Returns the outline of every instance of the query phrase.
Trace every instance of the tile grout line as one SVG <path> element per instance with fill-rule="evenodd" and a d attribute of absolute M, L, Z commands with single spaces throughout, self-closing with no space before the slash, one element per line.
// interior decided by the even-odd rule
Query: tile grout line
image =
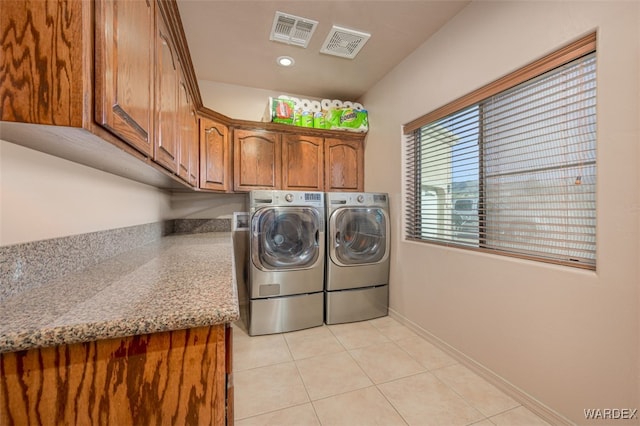
<path fill-rule="evenodd" d="M 318 424 L 322 425 L 314 404 L 308 389 L 307 385 L 304 380 L 301 373 L 300 369 L 291 349 L 290 343 L 287 338 L 283 334 L 283 338 L 290 354 L 298 376 L 305 390 L 307 396 L 308 402 L 313 410 L 315 417 L 318 422 Z M 286 408 L 291 408 L 298 405 L 292 406 Z M 299 404 L 300 406 L 304 404 Z"/>
<path fill-rule="evenodd" d="M 371 378 L 362 367 L 358 361 L 353 356 L 350 350 L 345 348 L 347 353 L 366 377 L 371 381 L 372 385 L 382 396 L 393 409 L 400 417 L 407 426 L 409 423 L 405 417 L 399 412 L 397 407 L 392 403 L 382 391 L 379 387 L 379 384 L 374 381 L 372 377 Z M 338 337 L 330 330 L 336 339 L 339 341 Z M 374 325 L 370 323 L 371 325 L 379 331 L 379 329 Z M 363 348 L 366 348 L 374 345 L 370 345 Z M 362 347 L 357 349 L 363 349 Z"/>
<path fill-rule="evenodd" d="M 389 383 L 409 377 L 421 374 L 428 373 L 459 397 L 471 408 L 481 414 L 483 418 L 479 420 L 469 424 L 469 426 L 489 419 L 490 418 L 477 408 L 461 394 L 455 389 L 436 375 L 433 372 L 456 365 L 461 365 L 457 360 L 454 364 L 437 367 L 439 368 L 430 369 L 422 365 L 417 358 L 410 353 L 403 347 L 398 344 L 396 340 L 392 340 L 396 346 L 425 369 L 424 371 L 407 376 L 394 379 L 384 383 Z M 415 336 L 425 342 L 430 343 L 423 337 L 415 333 Z M 409 328 L 399 323 L 397 324 L 408 329 Z M 380 330 L 386 327 L 380 327 L 379 330 Z M 512 408 L 504 411 L 507 411 L 514 409 Z M 501 414 L 499 412 L 495 415 Z"/>
<path fill-rule="evenodd" d="M 285 343 L 289 360 L 250 368 L 240 371 L 249 371 L 261 368 L 268 368 L 273 367 L 291 362 L 295 365 L 297 377 L 301 381 L 307 397 L 307 401 L 249 416 L 239 420 L 243 420 L 310 404 L 317 422 L 322 425 L 319 414 L 316 408 L 315 402 L 324 400 L 374 387 L 404 423 L 409 425 L 409 423 L 395 405 L 390 401 L 382 390 L 381 386 L 411 377 L 428 373 L 447 389 L 460 398 L 469 407 L 482 416 L 467 425 L 471 426 L 485 421 L 494 425 L 493 418 L 520 408 L 526 408 L 517 401 L 518 405 L 487 416 L 458 391 L 434 373 L 456 365 L 465 365 L 456 360 L 452 365 L 444 365 L 431 369 L 422 364 L 420 360 L 397 342 L 403 339 L 394 340 L 382 331 L 385 329 L 396 325 L 394 323 L 385 327 L 378 327 L 369 321 L 365 322 L 389 340 L 383 343 L 393 343 L 393 347 L 405 354 L 423 369 L 407 375 L 376 383 L 354 356 L 354 351 L 366 351 L 375 347 L 377 343 L 368 341 L 365 346 L 349 349 L 340 339 L 337 333 L 329 325 L 322 325 L 328 329 L 329 333 L 336 341 L 342 350 L 335 354 L 346 352 L 358 369 L 371 383 L 364 387 L 325 396 L 314 401 L 311 397 L 310 390 L 302 375 L 300 367 L 298 363 L 314 357 L 315 355 L 295 359 L 292 343 L 286 336 L 286 332 L 280 334 Z M 424 342 L 431 343 L 424 337 L 415 333 L 415 337 Z M 407 326 L 398 323 L 402 328 Z M 486 380 L 480 376 L 481 380 Z"/>

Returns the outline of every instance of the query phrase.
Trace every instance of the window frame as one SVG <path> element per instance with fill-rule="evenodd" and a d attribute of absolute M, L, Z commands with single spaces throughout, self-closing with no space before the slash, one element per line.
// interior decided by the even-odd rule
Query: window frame
<path fill-rule="evenodd" d="M 524 67 L 472 92 L 412 121 L 405 124 L 403 130 L 404 139 L 413 138 L 417 131 L 427 125 L 476 105 L 480 105 L 489 98 L 535 78 L 584 56 L 596 52 L 597 37 L 595 31 L 529 64 Z M 411 236 L 408 227 L 414 220 L 409 221 L 411 215 L 416 215 L 416 210 L 420 210 L 420 202 L 415 199 L 418 170 L 422 170 L 421 159 L 417 155 L 414 159 L 414 175 L 406 177 L 407 181 L 402 183 L 405 194 L 405 207 L 404 211 L 406 223 L 403 229 L 406 240 L 476 251 L 486 252 L 503 256 L 519 258 L 540 262 L 556 264 L 591 270 L 596 270 L 596 263 L 576 262 L 506 251 L 500 249 L 483 246 L 482 230 L 478 247 L 454 242 L 446 242 Z M 407 167 L 408 156 L 416 153 L 405 152 L 403 163 Z M 482 194 L 483 176 L 480 176 L 479 189 Z M 419 232 L 424 232 L 421 226 Z M 407 151 L 409 146 L 404 145 Z M 481 229 L 484 224 L 480 223 Z"/>

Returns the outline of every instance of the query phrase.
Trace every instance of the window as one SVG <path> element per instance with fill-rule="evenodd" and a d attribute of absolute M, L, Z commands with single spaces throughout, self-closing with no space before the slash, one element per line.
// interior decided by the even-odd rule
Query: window
<path fill-rule="evenodd" d="M 516 72 L 404 126 L 406 145 L 406 235 L 408 239 L 490 252 L 591 269 L 596 269 L 596 207 L 595 203 L 596 173 L 596 73 L 595 34 L 592 34 Z"/>

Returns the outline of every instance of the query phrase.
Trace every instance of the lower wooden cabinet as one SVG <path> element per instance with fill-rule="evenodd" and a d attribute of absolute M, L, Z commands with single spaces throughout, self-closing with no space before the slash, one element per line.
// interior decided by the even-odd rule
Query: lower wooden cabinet
<path fill-rule="evenodd" d="M 226 346 L 231 342 L 231 328 L 224 325 L 166 332 L 122 338 L 0 354 L 0 425 L 29 424 L 122 425 L 177 424 L 218 425 L 233 424 L 233 385 L 231 371 L 231 348 Z"/>

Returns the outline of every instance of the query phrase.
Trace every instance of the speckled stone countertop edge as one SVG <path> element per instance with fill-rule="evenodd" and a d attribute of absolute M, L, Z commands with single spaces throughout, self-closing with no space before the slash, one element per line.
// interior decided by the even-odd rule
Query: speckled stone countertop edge
<path fill-rule="evenodd" d="M 87 269 L 55 280 L 46 286 L 28 291 L 0 304 L 0 353 L 117 338 L 229 323 L 238 319 L 240 314 L 233 272 L 232 240 L 230 231 L 190 235 L 170 235 L 131 253 L 126 253 Z"/>
<path fill-rule="evenodd" d="M 133 336 L 195 328 L 212 326 L 229 323 L 239 319 L 239 314 L 229 314 L 228 311 L 214 316 L 203 318 L 175 318 L 175 320 L 158 324 L 141 318 L 133 328 L 132 325 L 136 319 L 127 319 L 126 322 L 119 321 L 88 323 L 78 326 L 64 326 L 45 328 L 17 333 L 8 333 L 0 337 L 0 353 L 9 352 L 16 352 L 31 349 L 90 342 L 101 340 L 115 339 Z"/>

